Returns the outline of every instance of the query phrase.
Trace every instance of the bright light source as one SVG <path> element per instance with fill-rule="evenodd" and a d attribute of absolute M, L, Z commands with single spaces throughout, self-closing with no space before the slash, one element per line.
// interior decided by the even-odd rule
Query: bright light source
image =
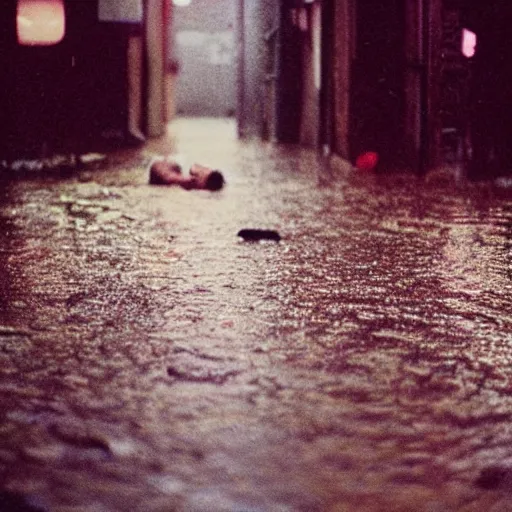
<path fill-rule="evenodd" d="M 65 14 L 63 0 L 18 0 L 17 9 L 17 36 L 19 44 L 26 45 L 51 45 L 59 43 L 63 38 L 65 34 Z"/>
<path fill-rule="evenodd" d="M 474 56 L 476 50 L 475 50 L 477 42 L 477 37 L 475 33 L 469 30 L 464 28 L 462 32 L 462 52 L 465 57 L 470 58 Z"/>
<path fill-rule="evenodd" d="M 192 0 L 173 0 L 173 4 L 177 6 L 186 6 L 190 5 L 191 1 Z"/>

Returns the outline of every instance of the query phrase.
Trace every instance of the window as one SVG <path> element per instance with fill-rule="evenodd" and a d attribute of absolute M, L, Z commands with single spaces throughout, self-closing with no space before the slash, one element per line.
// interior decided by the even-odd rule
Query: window
<path fill-rule="evenodd" d="M 59 43 L 63 38 L 65 34 L 65 14 L 63 0 L 18 0 L 17 9 L 17 36 L 19 44 L 33 46 L 41 45 L 46 46 Z"/>
<path fill-rule="evenodd" d="M 469 30 L 464 28 L 462 31 L 462 52 L 465 57 L 470 58 L 474 56 L 477 42 L 477 37 L 475 33 Z"/>

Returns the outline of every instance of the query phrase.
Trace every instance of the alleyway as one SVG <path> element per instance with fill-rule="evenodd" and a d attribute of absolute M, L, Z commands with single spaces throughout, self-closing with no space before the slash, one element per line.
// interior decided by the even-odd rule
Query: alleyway
<path fill-rule="evenodd" d="M 226 121 L 179 121 L 171 127 L 169 135 L 140 149 L 114 153 L 109 160 L 66 177 L 36 174 L 1 182 L 0 198 L 0 510 L 75 512 L 244 512 L 511 511 L 512 505 L 512 198 L 490 186 L 457 184 L 445 176 L 432 176 L 422 184 L 411 175 L 373 175 L 324 161 L 312 150 L 236 140 L 234 126 Z M 228 185 L 219 193 L 148 186 L 146 166 L 153 154 L 177 152 L 187 165 L 195 161 L 223 169 Z M 276 229 L 282 236 L 281 243 L 243 243 L 235 234 L 246 227 Z"/>

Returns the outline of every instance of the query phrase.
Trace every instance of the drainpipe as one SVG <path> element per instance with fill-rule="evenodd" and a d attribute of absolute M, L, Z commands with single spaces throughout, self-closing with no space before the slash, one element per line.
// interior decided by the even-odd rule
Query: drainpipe
<path fill-rule="evenodd" d="M 429 71 L 430 26 L 430 12 L 428 0 L 419 0 L 420 4 L 420 32 L 421 36 L 420 43 L 421 67 L 420 88 L 420 131 L 419 164 L 419 172 L 424 175 L 428 169 L 430 140 L 429 129 L 429 79 L 428 75 Z"/>
<path fill-rule="evenodd" d="M 321 78 L 320 101 L 320 111 L 319 142 L 323 152 L 326 155 L 330 154 L 332 149 L 333 135 L 333 85 L 332 72 L 334 63 L 333 54 L 333 48 L 334 40 L 333 36 L 334 14 L 334 0 L 323 0 L 321 7 Z"/>
<path fill-rule="evenodd" d="M 163 0 L 148 0 L 146 4 L 146 27 L 147 67 L 147 132 L 150 137 L 159 136 L 163 134 L 165 129 L 164 116 L 164 62 L 163 39 L 164 34 L 163 21 Z"/>
<path fill-rule="evenodd" d="M 282 63 L 283 57 L 283 48 L 287 46 L 283 40 L 284 34 L 283 19 L 286 13 L 286 2 L 279 2 L 278 11 L 278 23 L 279 29 L 278 29 L 276 42 L 275 65 L 276 80 L 275 85 L 275 99 L 276 103 L 275 107 L 276 123 L 276 140 L 281 142 L 283 138 L 282 133 L 283 113 L 282 115 L 283 91 L 282 83 L 283 81 L 283 67 Z"/>
<path fill-rule="evenodd" d="M 245 0 L 239 0 L 238 4 L 237 21 L 237 40 L 237 73 L 238 77 L 237 98 L 237 133 L 239 138 L 243 138 L 246 132 L 246 124 L 247 122 L 245 108 L 245 62 L 246 58 L 245 49 Z"/>

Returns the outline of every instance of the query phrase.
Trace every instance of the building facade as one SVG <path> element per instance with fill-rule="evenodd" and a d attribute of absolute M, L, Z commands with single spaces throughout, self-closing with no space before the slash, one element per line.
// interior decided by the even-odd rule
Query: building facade
<path fill-rule="evenodd" d="M 384 0 L 377 2 L 354 0 L 231 0 L 227 26 L 221 31 L 229 45 L 229 52 L 217 51 L 209 57 L 214 65 L 229 57 L 231 78 L 227 79 L 228 67 L 218 69 L 231 97 L 217 100 L 219 114 L 236 115 L 239 136 L 313 146 L 352 161 L 367 150 L 379 154 L 381 168 L 407 168 L 422 172 L 445 163 L 466 163 L 474 175 L 486 174 L 491 167 L 505 174 L 512 165 L 508 144 L 511 120 L 508 82 L 512 71 L 508 40 L 512 8 L 503 0 L 490 0 L 484 4 L 475 0 Z M 16 4 L 27 0 L 0 0 L 0 63 L 5 71 L 0 101 L 3 119 L 0 152 L 38 151 L 43 147 L 86 149 L 96 138 L 120 138 L 135 132 L 148 137 L 161 135 L 169 118 L 165 106 L 180 95 L 182 104 L 193 97 L 190 85 L 177 90 L 167 78 L 178 71 L 176 52 L 179 46 L 171 28 L 177 7 L 171 0 L 140 0 L 142 21 L 117 19 L 110 9 L 110 19 L 101 18 L 102 2 L 117 4 L 115 0 L 49 0 L 65 3 L 66 31 L 62 41 L 50 46 L 19 45 L 16 29 Z M 465 52 L 466 40 L 476 42 L 476 54 Z M 201 11 L 201 2 L 192 0 L 188 8 Z M 214 72 L 204 72 L 205 81 Z"/>

